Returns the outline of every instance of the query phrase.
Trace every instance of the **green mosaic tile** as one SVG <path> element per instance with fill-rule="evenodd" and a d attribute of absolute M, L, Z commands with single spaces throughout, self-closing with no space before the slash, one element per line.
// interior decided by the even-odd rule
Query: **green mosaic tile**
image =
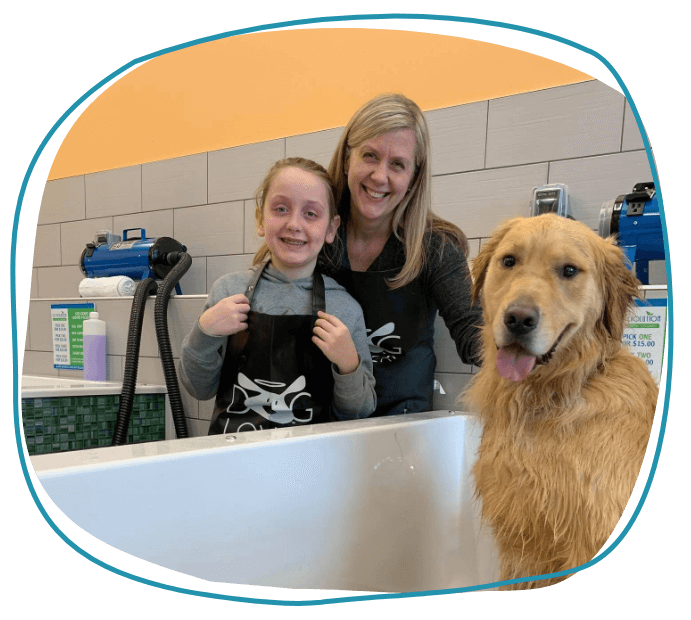
<path fill-rule="evenodd" d="M 68 450 L 75 450 L 110 445 L 119 409 L 119 395 L 59 398 L 22 399 L 22 419 L 29 454 L 40 454 Z M 130 420 L 127 439 L 127 443 L 162 440 L 165 436 L 165 396 L 161 394 L 154 395 L 135 395 Z"/>

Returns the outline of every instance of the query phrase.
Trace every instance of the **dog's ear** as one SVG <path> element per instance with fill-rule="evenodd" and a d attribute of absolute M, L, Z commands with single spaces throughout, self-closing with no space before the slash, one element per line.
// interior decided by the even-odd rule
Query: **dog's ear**
<path fill-rule="evenodd" d="M 623 336 L 626 317 L 636 298 L 640 298 L 640 282 L 627 266 L 627 260 L 621 249 L 617 246 L 614 238 L 610 237 L 599 244 L 598 259 L 601 277 L 601 284 L 604 295 L 604 305 L 601 317 L 602 326 L 616 342 L 620 342 Z"/>
<path fill-rule="evenodd" d="M 480 297 L 486 275 L 491 259 L 500 243 L 511 227 L 519 220 L 524 218 L 513 218 L 502 223 L 493 233 L 489 240 L 482 244 L 479 254 L 472 260 L 472 303 L 475 304 Z"/>

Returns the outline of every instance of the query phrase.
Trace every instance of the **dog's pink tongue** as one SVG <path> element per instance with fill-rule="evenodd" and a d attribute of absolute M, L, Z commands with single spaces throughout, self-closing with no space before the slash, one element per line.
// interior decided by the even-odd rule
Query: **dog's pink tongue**
<path fill-rule="evenodd" d="M 522 348 L 515 346 L 501 347 L 497 352 L 496 363 L 496 367 L 499 373 L 502 377 L 515 382 L 519 382 L 525 379 L 533 368 L 535 364 L 536 360 L 535 356 L 528 355 Z"/>

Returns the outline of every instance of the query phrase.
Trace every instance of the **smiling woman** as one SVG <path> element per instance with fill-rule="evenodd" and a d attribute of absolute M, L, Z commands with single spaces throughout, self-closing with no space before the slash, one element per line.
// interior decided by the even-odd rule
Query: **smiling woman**
<path fill-rule="evenodd" d="M 336 199 L 343 224 L 339 233 L 345 248 L 333 275 L 362 306 L 373 360 L 377 394 L 377 416 L 422 412 L 432 410 L 436 360 L 433 348 L 435 322 L 438 310 L 448 327 L 460 357 L 466 363 L 481 364 L 479 329 L 482 311 L 470 303 L 470 278 L 467 264 L 468 242 L 460 228 L 432 214 L 431 208 L 431 155 L 429 131 L 424 115 L 416 103 L 401 94 L 384 94 L 371 99 L 356 111 L 343 132 L 328 168 L 336 188 Z"/>
<path fill-rule="evenodd" d="M 359 227 L 368 232 L 375 232 L 379 227 L 390 231 L 395 209 L 408 192 L 416 169 L 416 134 L 410 129 L 400 129 L 391 131 L 368 140 L 350 151 L 347 160 L 347 183 L 355 209 L 351 214 L 353 220 L 357 219 Z M 371 255 L 369 248 L 365 247 L 362 252 L 358 252 L 354 268 L 362 271 L 366 270 L 380 252 Z"/>

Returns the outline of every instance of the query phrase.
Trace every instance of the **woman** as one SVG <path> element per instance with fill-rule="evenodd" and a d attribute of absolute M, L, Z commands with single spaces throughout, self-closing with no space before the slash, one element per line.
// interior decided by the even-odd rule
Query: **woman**
<path fill-rule="evenodd" d="M 334 276 L 362 306 L 374 365 L 378 406 L 374 416 L 431 411 L 436 360 L 433 349 L 434 324 L 437 310 L 447 325 L 462 361 L 479 365 L 481 311 L 471 305 L 469 272 L 466 258 L 468 246 L 466 236 L 455 226 L 431 213 L 431 183 L 429 134 L 423 114 L 417 104 L 401 95 L 393 94 L 375 97 L 356 112 L 344 130 L 329 167 L 329 173 L 334 181 L 341 222 L 339 234 L 344 247 Z"/>

